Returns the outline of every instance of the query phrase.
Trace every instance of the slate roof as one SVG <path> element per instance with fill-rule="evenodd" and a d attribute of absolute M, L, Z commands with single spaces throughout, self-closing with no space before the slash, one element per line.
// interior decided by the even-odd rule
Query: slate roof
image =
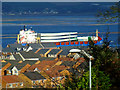
<path fill-rule="evenodd" d="M 67 50 L 74 49 L 79 49 L 81 47 L 75 46 L 67 46 L 67 49 L 65 46 L 61 46 L 63 47 L 59 47 L 63 50 L 69 49 Z"/>
<path fill-rule="evenodd" d="M 28 72 L 22 73 L 29 78 L 29 79 L 34 80 L 47 79 L 44 77 L 39 73 L 35 71 L 36 72 Z"/>
<path fill-rule="evenodd" d="M 40 54 L 44 54 L 50 49 L 41 49 L 36 53 Z"/>
<path fill-rule="evenodd" d="M 7 68 L 10 70 L 15 66 L 16 66 L 18 70 L 19 70 L 25 66 L 27 64 L 28 64 L 32 65 L 36 63 L 38 61 L 32 60 L 26 60 L 21 63 L 17 63 L 20 61 L 12 60 L 8 60 L 7 63 L 8 61 L 11 65 L 11 66 Z"/>
<path fill-rule="evenodd" d="M 15 53 L 17 51 L 17 48 L 21 48 L 21 51 L 23 50 L 23 48 L 26 48 L 27 49 L 30 45 L 33 49 L 32 51 L 38 50 L 37 49 L 42 48 L 42 46 L 40 44 L 37 44 L 37 43 L 30 43 L 30 44 L 22 45 L 22 44 L 8 44 L 10 46 L 7 48 L 6 46 L 6 49 L 4 47 L 3 50 L 5 52 L 8 51 L 8 50 L 12 52 L 14 51 L 11 51 L 12 48 L 14 50 Z M 8 49 L 8 48 L 10 48 Z M 10 50 L 9 50 L 10 49 Z"/>
<path fill-rule="evenodd" d="M 44 47 L 45 48 L 55 48 L 57 46 L 53 43 L 49 43 L 51 42 L 47 43 L 49 42 L 45 43 L 41 43 Z"/>
<path fill-rule="evenodd" d="M 48 57 L 40 57 L 39 59 L 40 61 L 47 60 L 54 60 L 56 58 Z"/>
<path fill-rule="evenodd" d="M 68 66 L 72 67 L 72 66 L 76 64 L 76 62 L 74 61 L 64 61 L 64 63 L 63 61 L 61 65 Z"/>
<path fill-rule="evenodd" d="M 18 48 L 22 47 L 22 44 L 7 44 L 11 47 L 9 48 L 17 48 L 18 46 Z"/>
<path fill-rule="evenodd" d="M 0 62 L 1 64 L 0 65 L 0 69 L 5 66 L 8 62 Z"/>
<path fill-rule="evenodd" d="M 77 68 L 81 70 L 81 69 L 85 69 L 85 68 L 89 67 L 88 62 L 84 61 L 84 62 L 80 64 Z"/>
<path fill-rule="evenodd" d="M 65 49 L 58 55 L 68 55 L 69 53 L 69 49 Z"/>
<path fill-rule="evenodd" d="M 69 68 L 71 69 L 66 69 L 74 75 L 77 76 L 82 76 L 80 75 L 82 74 L 73 68 Z"/>
<path fill-rule="evenodd" d="M 41 56 L 37 54 L 32 51 L 27 52 L 23 51 L 20 51 L 20 53 L 23 57 L 27 59 L 28 58 L 39 58 Z"/>
<path fill-rule="evenodd" d="M 59 49 L 53 49 L 47 54 L 55 55 L 61 50 Z"/>
<path fill-rule="evenodd" d="M 42 48 L 42 46 L 38 43 L 30 43 L 29 46 L 34 47 L 32 48 L 37 49 Z"/>
<path fill-rule="evenodd" d="M 33 48 L 32 51 L 35 52 L 39 49 L 37 49 Z"/>
<path fill-rule="evenodd" d="M 5 47 L 7 48 L 3 48 L 2 51 L 3 52 L 11 52 L 9 53 L 17 52 L 16 48 L 11 47 L 13 48 Z"/>
<path fill-rule="evenodd" d="M 32 65 L 36 63 L 38 61 L 32 60 L 26 60 L 21 63 L 22 64 L 28 64 Z"/>
<path fill-rule="evenodd" d="M 11 70 L 14 66 L 19 70 L 27 64 L 15 63 L 11 63 L 11 66 L 6 69 Z"/>
<path fill-rule="evenodd" d="M 21 57 L 19 54 L 13 54 L 13 55 L 16 61 L 17 59 L 18 61 L 23 59 Z"/>

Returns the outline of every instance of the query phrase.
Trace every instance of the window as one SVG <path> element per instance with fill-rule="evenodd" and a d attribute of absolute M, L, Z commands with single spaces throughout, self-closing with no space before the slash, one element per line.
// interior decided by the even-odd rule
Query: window
<path fill-rule="evenodd" d="M 61 81 L 62 79 L 62 77 L 58 77 L 60 78 Z"/>
<path fill-rule="evenodd" d="M 33 84 L 35 84 L 35 81 L 33 81 Z"/>
<path fill-rule="evenodd" d="M 9 87 L 12 87 L 12 84 L 9 84 Z"/>
<path fill-rule="evenodd" d="M 23 83 L 20 83 L 20 86 L 23 86 Z"/>
<path fill-rule="evenodd" d="M 18 84 L 16 82 L 16 87 L 18 87 Z"/>
<path fill-rule="evenodd" d="M 17 70 L 14 70 L 15 73 L 17 73 Z"/>

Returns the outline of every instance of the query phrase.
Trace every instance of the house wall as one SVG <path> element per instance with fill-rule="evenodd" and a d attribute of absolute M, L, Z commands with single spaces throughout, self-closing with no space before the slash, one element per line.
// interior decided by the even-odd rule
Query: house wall
<path fill-rule="evenodd" d="M 57 55 L 54 55 L 48 54 L 48 57 L 57 57 Z"/>
<path fill-rule="evenodd" d="M 2 80 L 2 88 L 22 88 L 23 86 L 23 82 L 10 83 L 6 83 L 6 82 Z"/>
<path fill-rule="evenodd" d="M 22 87 L 27 88 L 31 88 L 32 86 L 32 80 L 31 80 L 23 74 L 19 74 L 18 76 L 23 82 L 24 86 Z"/>
<path fill-rule="evenodd" d="M 11 75 L 11 70 L 4 70 L 4 75 Z"/>
<path fill-rule="evenodd" d="M 10 60 L 15 60 L 14 56 L 12 54 L 10 57 Z"/>
<path fill-rule="evenodd" d="M 18 75 L 18 69 L 14 66 L 12 70 L 12 75 Z"/>
<path fill-rule="evenodd" d="M 11 64 L 10 63 L 6 64 L 3 68 L 2 66 L 2 70 L 1 75 L 4 75 L 4 71 L 9 67 L 10 67 Z"/>

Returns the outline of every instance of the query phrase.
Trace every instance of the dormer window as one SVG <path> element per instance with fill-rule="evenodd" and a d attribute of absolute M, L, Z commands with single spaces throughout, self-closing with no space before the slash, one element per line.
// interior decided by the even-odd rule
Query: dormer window
<path fill-rule="evenodd" d="M 22 48 L 17 48 L 17 51 L 20 51 L 21 49 Z"/>
<path fill-rule="evenodd" d="M 27 49 L 28 48 L 23 48 L 23 51 L 26 51 Z"/>
<path fill-rule="evenodd" d="M 23 86 L 23 83 L 20 83 L 20 86 Z"/>
<path fill-rule="evenodd" d="M 47 68 L 46 70 L 48 71 L 50 69 Z"/>
<path fill-rule="evenodd" d="M 14 70 L 15 73 L 17 73 L 17 70 Z"/>

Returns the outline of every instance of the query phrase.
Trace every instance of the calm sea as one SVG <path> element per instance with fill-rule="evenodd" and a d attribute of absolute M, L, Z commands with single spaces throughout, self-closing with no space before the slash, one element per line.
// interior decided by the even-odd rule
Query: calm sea
<path fill-rule="evenodd" d="M 118 32 L 118 24 L 116 23 L 111 23 L 108 25 L 101 23 L 99 23 L 97 22 L 98 18 L 94 16 L 90 15 L 82 16 L 16 16 L 12 15 L 14 16 L 3 16 L 2 33 L 3 37 L 17 37 L 17 33 L 18 35 L 21 28 L 22 30 L 24 25 L 28 28 L 32 27 L 33 30 L 38 33 L 55 32 L 75 32 L 84 33 L 79 35 L 82 36 L 87 35 L 85 36 L 91 35 L 95 35 L 95 33 L 91 33 L 96 31 L 96 29 L 98 29 L 100 33 L 99 36 L 104 37 L 105 37 L 105 32 L 109 31 L 110 32 L 111 32 L 109 35 L 109 40 L 112 40 L 111 45 L 117 45 L 118 43 L 118 34 L 112 32 L 117 32 Z M 8 44 L 12 44 L 16 42 L 16 38 L 3 38 L 2 41 L 2 46 L 4 49 L 7 45 Z"/>

